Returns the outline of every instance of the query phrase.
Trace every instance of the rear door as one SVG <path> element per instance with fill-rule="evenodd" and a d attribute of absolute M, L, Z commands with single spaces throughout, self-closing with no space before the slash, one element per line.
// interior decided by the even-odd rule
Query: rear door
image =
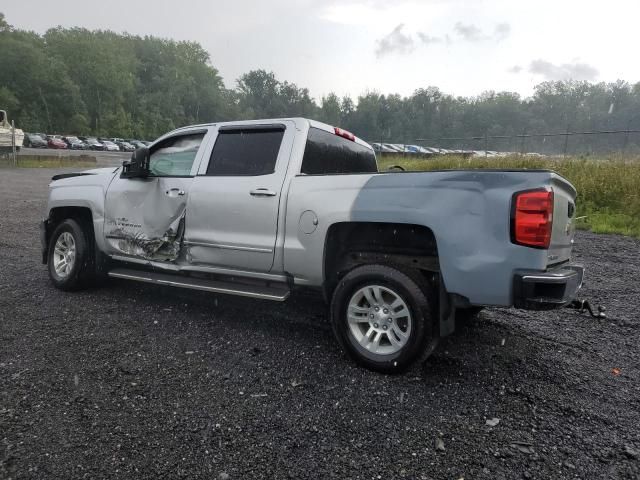
<path fill-rule="evenodd" d="M 219 127 L 214 144 L 206 153 L 198 175 L 192 185 L 187 208 L 190 213 L 186 225 L 185 244 L 188 248 L 188 259 L 190 264 L 267 272 L 272 269 L 278 225 L 279 208 L 283 202 L 281 194 L 296 131 L 292 121 L 282 121 L 275 124 L 256 124 Z"/>
<path fill-rule="evenodd" d="M 180 253 L 181 243 L 184 232 L 186 207 L 190 190 L 202 156 L 203 146 L 208 130 L 200 128 L 181 132 L 164 139 L 153 145 L 150 150 L 150 175 L 145 178 L 126 178 L 116 177 L 107 190 L 105 201 L 105 220 L 104 235 L 108 253 L 149 260 L 176 260 Z"/>

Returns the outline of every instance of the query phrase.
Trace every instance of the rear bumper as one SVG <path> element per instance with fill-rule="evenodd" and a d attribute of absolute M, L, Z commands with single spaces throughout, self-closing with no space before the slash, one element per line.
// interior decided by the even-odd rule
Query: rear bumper
<path fill-rule="evenodd" d="M 543 272 L 523 270 L 516 272 L 514 276 L 513 293 L 513 303 L 516 308 L 532 310 L 546 310 L 564 306 L 573 300 L 582 286 L 583 281 L 584 269 L 582 265 L 564 265 L 559 268 Z"/>

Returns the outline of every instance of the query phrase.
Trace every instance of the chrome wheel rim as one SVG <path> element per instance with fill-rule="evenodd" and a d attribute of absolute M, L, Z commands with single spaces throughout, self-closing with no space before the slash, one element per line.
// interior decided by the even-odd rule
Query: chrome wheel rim
<path fill-rule="evenodd" d="M 407 344 L 411 333 L 412 321 L 411 313 L 407 304 L 398 293 L 387 287 L 379 285 L 368 285 L 357 290 L 350 299 L 347 310 L 347 319 L 350 332 L 357 344 L 366 350 L 377 355 L 391 355 L 397 353 Z"/>
<path fill-rule="evenodd" d="M 54 269 L 57 275 L 62 278 L 67 277 L 71 272 L 75 263 L 76 255 L 76 246 L 74 238 L 72 234 L 68 232 L 63 232 L 58 238 L 54 247 L 53 260 Z"/>

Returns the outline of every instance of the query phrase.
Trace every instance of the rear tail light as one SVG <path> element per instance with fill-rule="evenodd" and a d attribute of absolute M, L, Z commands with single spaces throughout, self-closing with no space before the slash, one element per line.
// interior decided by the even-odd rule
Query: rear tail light
<path fill-rule="evenodd" d="M 511 239 L 513 243 L 536 248 L 548 249 L 550 244 L 552 230 L 553 216 L 553 208 L 554 202 L 553 191 L 544 189 L 525 191 L 514 194 L 512 202 L 511 227 Z"/>
<path fill-rule="evenodd" d="M 355 141 L 355 135 L 352 133 L 343 129 L 336 127 L 335 127 L 334 131 L 336 135 L 337 135 L 352 141 Z"/>

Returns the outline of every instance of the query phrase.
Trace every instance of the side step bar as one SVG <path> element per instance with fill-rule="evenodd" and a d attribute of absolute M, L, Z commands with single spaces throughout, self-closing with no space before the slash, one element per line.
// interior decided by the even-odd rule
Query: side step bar
<path fill-rule="evenodd" d="M 237 284 L 223 281 L 189 277 L 153 272 L 148 272 L 131 269 L 121 268 L 117 268 L 108 272 L 109 277 L 139 281 L 153 284 L 206 291 L 216 293 L 227 294 L 282 302 L 286 300 L 290 294 L 290 290 L 286 287 L 261 286 Z"/>

